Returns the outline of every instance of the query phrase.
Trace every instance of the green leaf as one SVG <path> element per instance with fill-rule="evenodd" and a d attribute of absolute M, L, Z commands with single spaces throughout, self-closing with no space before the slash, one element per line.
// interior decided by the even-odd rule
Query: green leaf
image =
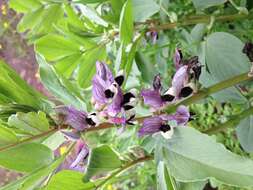
<path fill-rule="evenodd" d="M 95 23 L 96 24 L 100 25 L 104 27 L 108 27 L 108 23 L 99 16 L 96 11 L 91 8 L 87 6 L 82 4 L 78 4 L 78 7 L 83 15 L 91 21 Z"/>
<path fill-rule="evenodd" d="M 34 10 L 41 6 L 41 4 L 39 0 L 22 0 L 22 2 L 19 0 L 10 0 L 9 3 L 10 8 L 14 9 L 15 11 L 24 13 L 29 11 Z"/>
<path fill-rule="evenodd" d="M 106 55 L 105 47 L 103 46 L 97 46 L 99 47 L 95 47 L 89 50 L 83 55 L 80 66 L 79 67 L 78 78 L 78 82 L 81 87 L 86 88 L 90 86 L 91 84 L 92 77 L 93 77 L 96 71 L 96 61 L 101 61 L 105 59 Z"/>
<path fill-rule="evenodd" d="M 145 82 L 150 83 L 154 80 L 153 79 L 157 72 L 155 66 L 149 61 L 148 60 L 141 52 L 136 52 L 135 56 L 135 60 L 138 68 L 141 73 L 142 78 Z"/>
<path fill-rule="evenodd" d="M 253 152 L 253 115 L 242 120 L 241 121 L 237 127 L 236 129 L 236 133 L 241 145 L 245 151 L 249 152 L 249 153 Z"/>
<path fill-rule="evenodd" d="M 59 35 L 54 34 L 50 34 L 43 37 L 36 41 L 35 46 L 36 44 L 36 51 L 43 55 L 47 60 L 52 61 L 56 61 L 60 59 L 64 58 L 68 56 L 75 55 L 79 55 L 80 57 L 81 49 L 82 47 L 78 44 L 71 40 Z"/>
<path fill-rule="evenodd" d="M 107 1 L 108 0 L 73 0 L 81 3 L 86 3 L 84 4 L 88 3 L 86 4 L 100 3 Z"/>
<path fill-rule="evenodd" d="M 15 170 L 23 172 L 30 172 L 35 170 L 41 167 L 45 166 L 49 164 L 53 161 L 53 153 L 50 149 L 43 145 L 35 143 L 31 143 L 27 144 L 23 144 L 1 151 L 0 156 L 0 165 L 6 168 Z"/>
<path fill-rule="evenodd" d="M 244 187 L 253 186 L 253 180 L 252 182 L 253 172 L 253 162 L 252 160 L 235 154 L 225 149 L 223 145 L 215 142 L 213 138 L 201 133 L 195 129 L 188 127 L 176 127 L 172 139 L 166 140 L 161 137 L 160 142 L 162 143 L 165 150 L 165 158 L 170 171 L 176 180 L 184 182 L 190 182 L 203 181 L 209 178 L 214 178 L 223 183 L 233 186 L 237 186 Z"/>
<path fill-rule="evenodd" d="M 205 181 L 201 181 L 199 182 L 183 183 L 179 183 L 179 187 L 178 190 L 203 190 L 207 182 Z"/>
<path fill-rule="evenodd" d="M 76 96 L 75 97 L 75 92 L 70 91 L 67 87 L 69 85 L 64 85 L 64 83 L 62 83 L 60 79 L 64 80 L 64 82 L 68 83 L 69 82 L 65 80 L 63 76 L 60 76 L 59 73 L 57 74 L 52 66 L 48 65 L 44 58 L 40 55 L 37 55 L 37 60 L 39 64 L 40 77 L 42 81 L 42 82 L 45 86 L 50 92 L 57 97 L 63 102 L 68 105 L 72 105 L 78 108 L 82 108 L 85 106 L 83 102 Z"/>
<path fill-rule="evenodd" d="M 62 132 L 58 131 L 54 133 L 48 137 L 43 140 L 42 144 L 46 146 L 52 150 L 53 151 L 55 150 L 66 141 L 66 139 Z"/>
<path fill-rule="evenodd" d="M 42 17 L 43 13 L 43 7 L 41 7 L 31 12 L 26 13 L 22 18 L 21 20 L 18 24 L 17 28 L 19 32 L 24 32 L 29 29 L 33 30 L 35 26 L 36 27 L 37 24 L 41 22 Z"/>
<path fill-rule="evenodd" d="M 134 31 L 133 18 L 132 7 L 132 0 L 127 0 L 122 9 L 120 17 L 120 27 L 119 25 L 120 31 L 120 38 L 121 42 L 125 45 L 129 44 L 132 40 Z"/>
<path fill-rule="evenodd" d="M 157 170 L 157 189 L 160 190 L 176 190 L 173 185 L 172 178 L 170 177 L 165 164 L 163 161 L 161 161 L 158 163 Z"/>
<path fill-rule="evenodd" d="M 123 70 L 124 68 L 125 74 L 126 72 L 126 77 L 128 77 L 132 69 L 133 62 L 135 57 L 135 54 L 137 50 L 138 46 L 141 41 L 142 37 L 142 35 L 140 35 L 134 42 L 132 45 L 132 46 L 128 54 L 127 53 L 126 61 L 121 63 L 121 65 L 120 65 Z"/>
<path fill-rule="evenodd" d="M 27 175 L 1 188 L 0 189 L 1 190 L 33 190 L 44 181 L 46 176 L 47 176 L 57 168 L 62 162 L 68 154 L 67 153 L 62 156 L 49 165 L 45 166 L 35 170 Z"/>
<path fill-rule="evenodd" d="M 83 180 L 83 174 L 79 172 L 67 170 L 65 170 L 56 174 L 50 181 L 47 187 L 47 190 L 87 190 L 95 189 L 95 184 L 91 182 L 84 183 Z"/>
<path fill-rule="evenodd" d="M 210 85 L 230 78 L 243 73 L 249 71 L 250 67 L 249 61 L 246 55 L 242 51 L 244 45 L 239 39 L 232 35 L 227 33 L 222 32 L 218 32 L 212 34 L 207 38 L 205 46 L 205 50 L 202 51 L 205 57 L 207 67 L 211 75 L 203 69 L 203 73 L 201 77 L 201 82 L 203 82 L 206 87 Z M 223 95 L 223 99 L 236 100 L 242 103 L 248 102 L 239 91 L 234 87 L 227 89 L 230 91 L 225 90 L 218 94 Z M 224 94 L 222 93 L 227 92 Z"/>
<path fill-rule="evenodd" d="M 109 172 L 121 167 L 122 164 L 117 153 L 110 147 L 107 145 L 102 145 L 98 147 L 91 150 L 91 153 L 89 157 L 88 164 L 85 176 L 85 181 L 87 181 L 93 176 L 102 172 Z"/>
<path fill-rule="evenodd" d="M 57 62 L 54 66 L 57 71 L 67 78 L 71 77 L 72 74 L 80 63 L 82 59 L 82 55 L 81 53 L 78 53 L 71 55 L 67 57 L 62 58 L 62 59 L 57 61 Z"/>
<path fill-rule="evenodd" d="M 42 95 L 29 86 L 12 68 L 2 61 L 0 59 L 0 74 L 1 72 L 0 79 L 0 102 L 11 103 L 17 103 L 30 106 L 33 108 L 39 109 L 49 113 L 51 106 L 47 101 L 46 102 L 47 98 Z"/>
<path fill-rule="evenodd" d="M 0 124 L 0 147 L 10 144 L 12 144 L 18 142 L 18 139 L 15 133 L 10 129 Z"/>
<path fill-rule="evenodd" d="M 58 3 L 52 4 L 54 3 L 47 5 L 44 9 L 42 17 L 41 22 L 39 22 L 36 26 L 33 31 L 33 34 L 39 35 L 43 34 L 47 34 L 50 32 L 54 31 L 54 26 L 59 20 L 63 18 L 64 14 L 63 8 L 61 4 L 60 3 L 56 4 Z"/>
<path fill-rule="evenodd" d="M 226 0 L 204 0 L 206 1 L 200 0 L 192 0 L 194 5 L 196 8 L 197 9 L 202 10 L 212 6 L 215 6 L 220 5 L 226 2 Z"/>
<path fill-rule="evenodd" d="M 8 125 L 12 126 L 28 133 L 35 135 L 43 132 L 49 130 L 49 123 L 48 121 L 45 113 L 39 111 L 38 113 L 32 112 L 26 113 L 22 113 L 20 112 L 16 114 L 9 117 L 8 121 Z"/>
<path fill-rule="evenodd" d="M 153 15 L 158 12 L 160 8 L 158 4 L 153 0 L 132 0 L 133 2 L 133 9 L 134 21 L 139 22 L 143 22 L 150 18 Z"/>
<path fill-rule="evenodd" d="M 111 9 L 109 12 L 105 11 L 105 14 L 102 10 L 102 15 L 104 19 L 109 21 L 110 22 L 117 24 L 119 23 L 120 13 L 123 6 L 125 2 L 125 0 L 109 0 L 109 2 L 108 2 Z"/>

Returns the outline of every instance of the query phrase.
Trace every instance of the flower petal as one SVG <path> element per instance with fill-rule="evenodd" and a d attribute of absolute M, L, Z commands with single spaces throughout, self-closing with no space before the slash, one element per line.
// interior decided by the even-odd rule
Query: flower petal
<path fill-rule="evenodd" d="M 175 121 L 177 122 L 177 125 L 185 125 L 188 121 L 190 117 L 189 109 L 185 106 L 184 105 L 180 105 L 177 109 L 176 113 L 174 114 L 172 114 L 168 115 L 164 114 L 160 116 L 163 120 L 170 121 L 174 120 Z"/>
<path fill-rule="evenodd" d="M 79 131 L 81 131 L 89 127 L 86 122 L 87 113 L 78 110 L 71 106 L 59 106 L 55 108 L 56 113 L 61 117 L 63 123 L 67 125 L 69 125 L 75 129 Z"/>
<path fill-rule="evenodd" d="M 173 59 L 176 70 L 178 70 L 181 66 L 181 62 L 183 57 L 182 54 L 181 50 L 178 48 L 177 47 L 173 58 Z"/>
<path fill-rule="evenodd" d="M 144 102 L 144 103 L 156 109 L 158 109 L 163 106 L 163 102 L 161 98 L 160 92 L 156 90 L 146 89 L 147 90 L 142 90 L 141 93 L 142 98 L 143 96 Z"/>
<path fill-rule="evenodd" d="M 161 90 L 162 87 L 161 82 L 161 78 L 160 74 L 159 74 L 155 76 L 153 80 L 153 86 L 154 90 Z"/>
<path fill-rule="evenodd" d="M 79 152 L 75 160 L 71 163 L 70 168 L 71 169 L 79 171 L 84 171 L 84 167 L 82 167 L 82 164 L 84 163 L 82 163 L 85 158 L 89 154 L 89 150 L 87 146 L 86 145 L 82 147 L 78 152 Z"/>
<path fill-rule="evenodd" d="M 139 129 L 138 134 L 140 136 L 142 136 L 152 134 L 160 131 L 160 126 L 162 125 L 163 121 L 161 117 L 157 116 L 153 117 L 152 117 L 144 119 L 143 123 L 143 127 Z"/>
<path fill-rule="evenodd" d="M 96 71 L 98 72 L 96 72 L 99 77 L 105 81 L 109 81 L 111 84 L 114 80 L 114 79 L 111 71 L 107 65 L 108 64 L 106 64 L 103 62 L 97 61 L 96 64 Z"/>
<path fill-rule="evenodd" d="M 108 106 L 107 111 L 107 112 L 110 116 L 115 117 L 119 112 L 120 114 L 122 106 L 123 98 L 123 94 L 121 89 L 120 88 L 119 86 L 117 89 L 117 92 L 115 96 L 112 101 L 112 103 Z"/>
<path fill-rule="evenodd" d="M 179 94 L 181 90 L 188 81 L 188 66 L 186 65 L 181 67 L 180 67 L 176 73 L 175 74 L 172 80 L 172 86 L 175 90 L 176 91 L 176 95 L 180 95 Z"/>

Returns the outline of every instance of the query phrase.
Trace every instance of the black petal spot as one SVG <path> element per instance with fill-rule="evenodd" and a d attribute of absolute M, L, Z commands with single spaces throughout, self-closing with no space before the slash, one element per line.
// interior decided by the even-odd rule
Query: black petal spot
<path fill-rule="evenodd" d="M 187 87 L 182 88 L 180 93 L 179 96 L 180 97 L 187 97 L 193 93 L 193 89 L 191 87 L 187 86 Z"/>
<path fill-rule="evenodd" d="M 153 82 L 153 88 L 156 90 L 160 90 L 162 86 L 161 83 L 161 79 L 160 74 L 158 74 L 154 77 Z"/>
<path fill-rule="evenodd" d="M 135 118 L 135 114 L 131 115 L 129 119 L 126 121 L 130 121 L 134 119 Z"/>
<path fill-rule="evenodd" d="M 166 124 L 162 124 L 159 129 L 161 131 L 165 133 L 166 132 L 170 130 L 171 130 L 171 129 L 170 125 Z"/>
<path fill-rule="evenodd" d="M 133 106 L 129 105 L 124 105 L 123 107 L 125 111 L 135 108 Z"/>
<path fill-rule="evenodd" d="M 247 55 L 251 62 L 253 62 L 253 43 L 249 42 L 247 42 L 244 47 L 243 49 L 243 53 L 245 53 Z"/>
<path fill-rule="evenodd" d="M 169 102 L 173 101 L 175 97 L 175 96 L 168 94 L 163 95 L 161 97 L 162 101 Z"/>
<path fill-rule="evenodd" d="M 197 65 L 193 67 L 192 66 L 192 71 L 193 69 L 195 79 L 199 80 L 200 74 L 201 74 L 201 70 L 202 66 L 200 65 L 197 66 Z"/>
<path fill-rule="evenodd" d="M 116 83 L 120 86 L 123 84 L 124 80 L 124 76 L 122 75 L 118 76 L 115 78 Z"/>
<path fill-rule="evenodd" d="M 96 124 L 92 119 L 87 117 L 86 120 L 87 124 L 93 126 L 97 125 Z"/>
<path fill-rule="evenodd" d="M 124 94 L 123 97 L 122 105 L 127 104 L 125 103 L 129 103 L 131 98 L 135 98 L 135 96 L 130 92 L 128 92 Z"/>
<path fill-rule="evenodd" d="M 109 89 L 105 90 L 104 94 L 105 92 L 105 97 L 108 98 L 112 98 L 114 96 L 114 92 L 113 92 Z"/>

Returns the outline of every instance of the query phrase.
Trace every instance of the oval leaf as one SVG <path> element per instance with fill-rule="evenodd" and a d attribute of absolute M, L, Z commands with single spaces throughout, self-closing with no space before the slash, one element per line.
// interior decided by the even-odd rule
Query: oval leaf
<path fill-rule="evenodd" d="M 15 170 L 23 172 L 30 172 L 35 170 L 41 167 L 45 166 L 49 164 L 53 161 L 54 155 L 53 157 L 53 153 L 50 149 L 43 145 L 35 143 L 31 143 L 27 144 L 22 144 L 14 147 L 0 152 L 0 165 L 6 168 Z"/>

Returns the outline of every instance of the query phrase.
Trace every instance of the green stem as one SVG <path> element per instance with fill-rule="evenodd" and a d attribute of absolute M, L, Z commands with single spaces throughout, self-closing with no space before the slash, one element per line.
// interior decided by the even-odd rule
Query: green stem
<path fill-rule="evenodd" d="M 209 129 L 205 131 L 204 132 L 204 133 L 209 134 L 215 134 L 219 132 L 223 131 L 228 128 L 234 127 L 236 125 L 240 123 L 240 121 L 249 116 L 253 114 L 253 107 L 251 107 L 247 109 L 240 113 L 240 114 L 233 116 L 233 118 L 224 123 L 220 124 L 217 126 Z"/>
<path fill-rule="evenodd" d="M 104 180 L 96 186 L 96 190 L 97 189 L 101 187 L 107 183 L 116 176 L 122 172 L 139 163 L 151 160 L 154 158 L 151 156 L 144 156 L 146 157 L 142 157 L 127 164 L 120 168 L 114 172 Z"/>
<path fill-rule="evenodd" d="M 157 30 L 155 31 L 162 30 L 173 29 L 173 28 L 185 26 L 192 25 L 200 23 L 210 23 L 212 16 L 198 16 L 198 17 L 191 19 L 187 18 L 181 21 L 173 23 L 166 23 L 150 27 L 150 30 Z M 233 14 L 231 15 L 224 15 L 215 17 L 215 21 L 219 21 L 222 22 L 227 21 L 231 21 L 243 19 L 248 19 L 252 17 L 252 15 L 242 14 Z"/>

